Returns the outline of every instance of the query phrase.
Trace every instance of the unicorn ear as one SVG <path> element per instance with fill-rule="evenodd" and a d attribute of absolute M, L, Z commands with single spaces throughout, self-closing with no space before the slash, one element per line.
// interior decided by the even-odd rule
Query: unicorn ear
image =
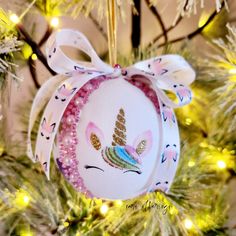
<path fill-rule="evenodd" d="M 102 131 L 92 122 L 91 122 L 87 125 L 86 132 L 86 139 L 89 145 L 92 147 L 96 150 L 100 150 L 102 147 L 102 145 L 104 138 Z"/>
<path fill-rule="evenodd" d="M 136 152 L 139 156 L 145 156 L 150 150 L 152 146 L 152 133 L 149 129 L 148 131 L 146 131 L 137 137 L 134 143 L 134 145 L 133 147 L 135 148 Z"/>

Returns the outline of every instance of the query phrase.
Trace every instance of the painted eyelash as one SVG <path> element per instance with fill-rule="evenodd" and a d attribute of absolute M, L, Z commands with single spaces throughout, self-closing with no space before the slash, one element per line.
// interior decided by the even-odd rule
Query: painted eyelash
<path fill-rule="evenodd" d="M 128 171 L 124 171 L 123 173 L 132 172 L 134 172 L 138 174 L 142 174 L 142 172 L 141 171 L 131 170 L 126 170 Z"/>
<path fill-rule="evenodd" d="M 93 168 L 98 169 L 104 172 L 104 170 L 96 166 L 85 165 L 84 168 L 87 169 Z"/>

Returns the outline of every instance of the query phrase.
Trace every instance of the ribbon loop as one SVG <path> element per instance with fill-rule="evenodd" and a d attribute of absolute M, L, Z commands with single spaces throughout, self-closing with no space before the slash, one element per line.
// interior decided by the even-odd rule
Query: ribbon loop
<path fill-rule="evenodd" d="M 46 51 L 48 63 L 51 68 L 56 72 L 60 74 L 67 74 L 74 71 L 85 72 L 89 71 L 98 72 L 104 73 L 103 72 L 111 73 L 115 70 L 111 66 L 105 63 L 100 59 L 91 45 L 85 36 L 80 32 L 68 29 L 64 29 L 52 35 L 49 39 L 47 43 Z M 84 52 L 91 58 L 91 62 L 76 62 L 65 55 L 60 46 L 69 46 L 74 47 Z"/>

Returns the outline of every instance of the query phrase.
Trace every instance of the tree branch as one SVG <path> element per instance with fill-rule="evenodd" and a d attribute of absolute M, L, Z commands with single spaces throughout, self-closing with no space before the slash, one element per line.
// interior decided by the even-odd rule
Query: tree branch
<path fill-rule="evenodd" d="M 165 42 L 166 43 L 168 42 L 168 38 L 167 31 L 165 27 L 164 23 L 161 16 L 156 8 L 156 7 L 153 6 L 150 2 L 150 0 L 145 0 L 146 3 L 153 14 L 157 19 L 162 30 Z"/>
<path fill-rule="evenodd" d="M 183 40 L 186 39 L 190 40 L 196 36 L 202 33 L 202 32 L 214 19 L 216 15 L 220 13 L 218 12 L 217 14 L 217 10 L 215 10 L 210 16 L 206 22 L 205 23 L 205 24 L 198 28 L 196 30 L 189 34 L 188 35 L 177 38 L 170 41 L 168 42 L 171 43 L 175 43 Z M 224 0 L 221 5 L 221 7 L 220 12 L 224 7 L 225 5 Z M 157 46 L 159 47 L 156 48 L 162 47 L 166 45 L 167 44 L 163 43 Z"/>
<path fill-rule="evenodd" d="M 36 89 L 39 89 L 40 87 L 40 85 L 37 78 L 36 69 L 35 61 L 31 59 L 33 58 L 29 57 L 28 62 L 29 67 L 31 75 L 32 78 Z"/>
<path fill-rule="evenodd" d="M 131 35 L 132 47 L 134 50 L 134 54 L 137 54 L 137 51 L 140 45 L 141 35 L 141 1 L 139 0 L 134 0 L 134 7 L 137 11 L 137 14 L 134 14 L 132 11 L 132 33 Z"/>
<path fill-rule="evenodd" d="M 170 27 L 166 29 L 166 33 L 168 33 L 173 29 L 182 21 L 183 17 L 181 15 L 177 20 L 175 24 L 176 25 L 171 25 Z M 152 42 L 151 42 L 147 45 L 147 49 L 148 49 L 154 44 L 163 36 L 164 36 L 162 32 L 161 34 L 160 34 L 153 39 Z"/>
<path fill-rule="evenodd" d="M 52 75 L 56 75 L 56 73 L 51 69 L 47 63 L 47 62 L 46 58 L 38 46 L 37 43 L 34 42 L 28 33 L 27 33 L 22 24 L 19 24 L 16 26 L 21 35 L 24 37 L 24 41 L 30 45 L 33 51 L 37 56 L 38 58 L 48 70 Z"/>
<path fill-rule="evenodd" d="M 89 12 L 89 17 L 100 32 L 106 40 L 107 42 L 108 38 L 107 35 L 103 28 L 99 23 L 95 17 L 92 17 L 94 16 L 90 13 Z"/>
<path fill-rule="evenodd" d="M 52 33 L 53 31 L 52 27 L 48 24 L 47 25 L 47 29 L 44 35 L 40 41 L 39 40 L 38 47 L 40 47 L 45 43 Z"/>

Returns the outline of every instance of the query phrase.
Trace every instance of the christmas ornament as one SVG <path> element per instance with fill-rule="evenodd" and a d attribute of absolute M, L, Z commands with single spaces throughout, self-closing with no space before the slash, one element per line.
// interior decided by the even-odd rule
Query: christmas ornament
<path fill-rule="evenodd" d="M 193 97 L 188 86 L 195 78 L 195 72 L 183 58 L 177 55 L 165 55 L 139 62 L 127 68 L 122 68 L 118 65 L 112 67 L 101 60 L 97 55 L 85 36 L 79 32 L 68 29 L 64 29 L 53 35 L 49 40 L 47 46 L 47 57 L 49 66 L 60 75 L 49 79 L 41 88 L 36 96 L 32 105 L 28 134 L 28 156 L 34 161 L 40 161 L 47 176 L 49 178 L 51 151 L 59 169 L 74 188 L 90 197 L 96 197 L 106 199 L 129 199 L 158 189 L 167 192 L 174 178 L 178 163 L 180 151 L 180 145 L 177 121 L 173 109 L 189 103 Z M 37 136 L 34 155 L 31 146 L 31 132 L 34 122 L 45 102 L 45 98 L 51 89 L 55 89 L 43 113 Z M 71 46 L 80 49 L 91 58 L 91 62 L 76 62 L 66 56 L 60 46 Z M 179 102 L 174 102 L 166 95 L 165 90 L 172 92 Z M 61 80 L 59 87 L 54 86 Z"/>

